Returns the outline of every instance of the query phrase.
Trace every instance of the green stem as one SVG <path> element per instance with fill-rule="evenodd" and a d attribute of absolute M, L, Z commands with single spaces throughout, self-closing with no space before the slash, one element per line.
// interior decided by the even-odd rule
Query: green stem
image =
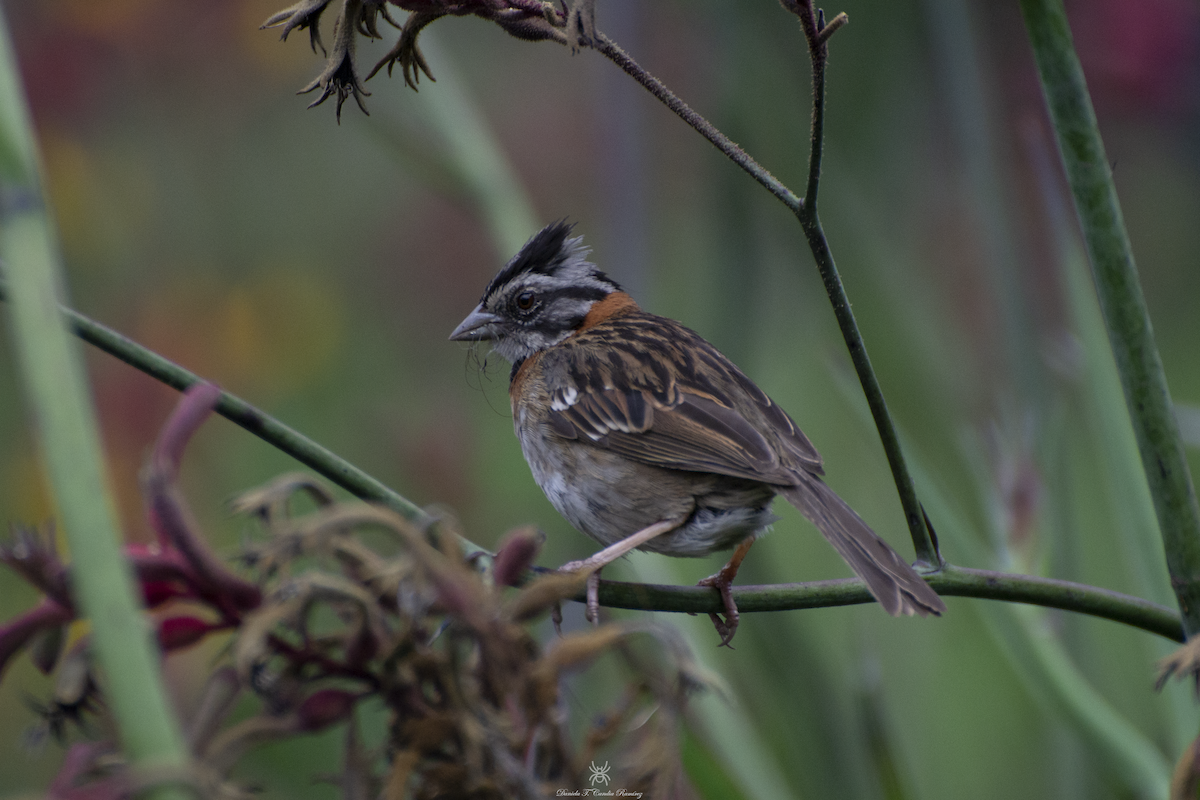
<path fill-rule="evenodd" d="M 1172 609 L 1139 598 L 1075 582 L 960 567 L 946 564 L 939 572 L 927 576 L 927 580 L 939 595 L 969 597 L 1022 603 L 1077 612 L 1125 624 L 1177 641 L 1184 639 L 1180 618 Z M 804 609 L 869 603 L 874 601 L 861 579 L 853 578 L 815 582 L 753 586 L 735 586 L 731 592 L 742 613 Z M 617 608 L 688 613 L 722 612 L 721 599 L 709 587 L 673 586 L 600 581 L 600 605 Z"/>
<path fill-rule="evenodd" d="M 1200 510 L 1171 407 L 1167 383 L 1153 335 L 1109 165 L 1061 0 L 1021 0 L 1021 7 L 1094 276 L 1100 302 L 1164 543 L 1168 568 L 1188 636 L 1200 633 Z"/>
<path fill-rule="evenodd" d="M 362 470 L 251 404 L 228 392 L 223 391 L 215 411 L 362 499 L 381 503 L 415 524 L 425 528 L 434 520 L 419 507 Z M 72 331 L 82 339 L 176 390 L 183 391 L 195 384 L 203 382 L 202 378 L 116 331 L 64 305 L 58 308 L 65 317 Z M 0 281 L 0 300 L 5 299 L 6 291 L 4 283 Z"/>
<path fill-rule="evenodd" d="M 106 703 L 116 722 L 127 755 L 133 768 L 183 778 L 189 756 L 178 724 L 172 712 L 159 669 L 160 656 L 138 602 L 131 570 L 123 556 L 114 503 L 109 493 L 97 427 L 81 359 L 66 330 L 57 305 L 63 289 L 56 239 L 41 191 L 35 137 L 22 93 L 6 19 L 0 14 L 0 254 L 11 290 L 11 327 L 27 400 L 61 525 L 69 543 L 73 565 L 87 565 L 71 571 L 73 599 L 91 626 L 93 651 L 103 677 Z M 178 786 L 161 785 L 152 794 L 159 798 L 187 796 Z"/>
<path fill-rule="evenodd" d="M 829 36 L 846 22 L 845 14 L 839 14 L 827 27 L 822 24 L 810 4 L 801 4 L 792 9 L 800 19 L 809 47 L 812 70 L 812 111 L 809 172 L 804 201 L 794 211 L 804 231 L 878 431 L 894 480 L 918 560 L 934 567 L 941 565 L 941 559 L 928 529 L 923 511 L 880 385 L 872 365 L 819 218 L 817 204 L 823 149 L 825 105 L 825 69 L 827 61 Z"/>

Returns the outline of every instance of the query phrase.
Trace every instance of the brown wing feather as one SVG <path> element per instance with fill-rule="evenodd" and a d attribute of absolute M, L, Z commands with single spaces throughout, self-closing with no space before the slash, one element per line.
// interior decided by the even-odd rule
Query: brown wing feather
<path fill-rule="evenodd" d="M 574 435 L 565 437 L 583 439 L 642 463 L 672 469 L 717 473 L 767 482 L 791 483 L 790 472 L 781 466 L 764 437 L 737 413 L 696 395 L 681 394 L 679 403 L 673 407 L 652 404 L 654 400 L 641 392 L 607 391 L 583 396 L 569 408 L 551 414 L 553 429 L 564 434 L 568 425 Z M 632 425 L 627 419 L 613 420 L 612 410 L 623 401 L 627 403 L 643 402 L 654 410 L 644 418 L 653 425 L 642 428 Z"/>
<path fill-rule="evenodd" d="M 872 595 L 891 615 L 939 615 L 947 610 L 944 602 L 910 565 L 905 561 L 884 541 L 831 489 L 819 479 L 802 477 L 797 484 L 782 491 L 783 496 L 816 526 L 857 575 L 863 579 Z"/>
<path fill-rule="evenodd" d="M 794 469 L 821 474 L 821 459 L 811 443 L 788 416 L 722 354 L 696 334 L 674 321 L 641 312 L 603 322 L 556 347 L 544 370 L 552 400 L 550 426 L 560 437 L 580 439 L 646 464 L 680 470 L 710 472 L 780 484 L 794 483 Z M 602 362 L 588 356 L 591 346 L 605 345 L 614 356 Z M 652 347 L 659 363 L 646 362 L 643 354 Z"/>

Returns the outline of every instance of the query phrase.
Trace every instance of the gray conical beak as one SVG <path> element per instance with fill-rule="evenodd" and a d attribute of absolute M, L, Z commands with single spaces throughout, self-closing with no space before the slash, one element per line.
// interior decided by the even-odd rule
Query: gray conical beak
<path fill-rule="evenodd" d="M 496 333 L 493 326 L 501 321 L 499 316 L 484 310 L 481 303 L 458 325 L 449 337 L 453 341 L 481 341 L 492 340 L 496 338 Z"/>

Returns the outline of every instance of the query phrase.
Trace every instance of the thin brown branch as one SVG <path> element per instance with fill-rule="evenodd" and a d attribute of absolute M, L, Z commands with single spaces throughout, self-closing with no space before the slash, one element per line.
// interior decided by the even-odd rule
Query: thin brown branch
<path fill-rule="evenodd" d="M 939 572 L 926 576 L 929 583 L 941 596 L 958 596 L 1023 603 L 1081 613 L 1133 626 L 1178 642 L 1184 641 L 1182 624 L 1178 613 L 1167 607 L 1136 597 L 1088 585 L 1062 580 L 945 565 Z M 733 595 L 740 612 L 795 610 L 870 603 L 875 601 L 861 579 L 852 578 L 814 582 L 733 587 Z M 706 586 L 673 586 L 600 581 L 600 605 L 617 608 L 703 614 L 723 611 L 719 594 Z"/>
<path fill-rule="evenodd" d="M 736 144 L 670 90 L 660 81 L 648 72 L 603 33 L 597 32 L 594 48 L 619 66 L 685 122 L 703 136 L 786 205 L 795 212 L 803 202 L 790 190 Z"/>
<path fill-rule="evenodd" d="M 936 568 L 942 562 L 921 505 L 881 388 L 867 352 L 818 215 L 817 198 L 820 184 L 824 134 L 827 43 L 828 37 L 848 21 L 846 14 L 839 14 L 826 26 L 821 12 L 813 8 L 811 2 L 785 2 L 784 7 L 798 16 L 809 47 L 812 70 L 812 114 L 809 171 L 804 202 L 795 212 L 806 236 L 877 428 L 894 480 L 918 560 Z"/>

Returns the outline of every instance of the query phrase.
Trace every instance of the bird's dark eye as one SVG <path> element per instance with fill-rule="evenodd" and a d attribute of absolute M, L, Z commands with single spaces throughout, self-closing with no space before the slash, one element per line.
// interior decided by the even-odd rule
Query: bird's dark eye
<path fill-rule="evenodd" d="M 522 291 L 517 297 L 516 302 L 517 308 L 523 311 L 527 311 L 533 308 L 536 298 L 536 293 L 530 290 Z"/>

